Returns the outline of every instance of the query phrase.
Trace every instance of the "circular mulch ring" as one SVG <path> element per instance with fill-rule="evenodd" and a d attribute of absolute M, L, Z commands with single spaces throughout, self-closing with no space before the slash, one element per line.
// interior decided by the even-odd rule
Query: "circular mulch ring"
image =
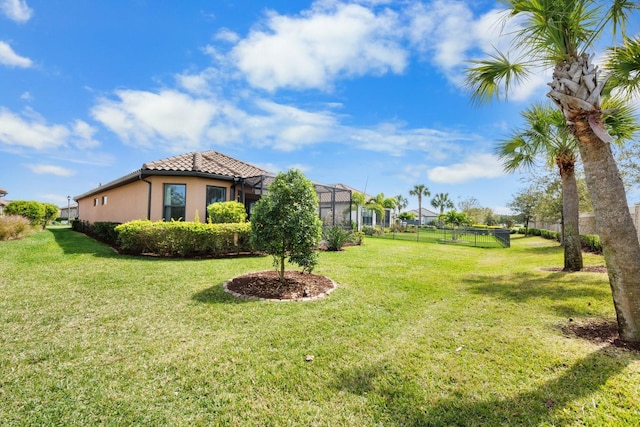
<path fill-rule="evenodd" d="M 280 281 L 278 271 L 268 270 L 238 276 L 230 280 L 223 285 L 224 290 L 237 297 L 265 300 L 290 301 L 303 301 L 314 300 L 326 296 L 336 288 L 337 284 L 332 280 L 324 276 L 294 271 L 285 271 L 285 282 Z"/>

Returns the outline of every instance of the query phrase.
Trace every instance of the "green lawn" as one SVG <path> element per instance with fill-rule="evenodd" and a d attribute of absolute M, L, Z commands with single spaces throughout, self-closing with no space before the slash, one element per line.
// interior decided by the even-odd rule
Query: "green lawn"
<path fill-rule="evenodd" d="M 319 426 L 472 426 L 476 425 L 579 426 L 636 426 L 640 424 L 640 355 L 618 348 L 592 343 L 563 332 L 563 326 L 593 320 L 615 320 L 606 273 L 555 273 L 542 268 L 562 266 L 562 250 L 556 243 L 534 237 L 512 239 L 511 249 L 490 249 L 366 238 L 364 245 L 338 253 L 322 253 L 315 273 L 326 275 L 340 284 L 328 298 L 309 302 L 273 302 L 238 300 L 222 291 L 222 283 L 238 274 L 271 268 L 270 257 L 206 260 L 173 260 L 119 256 L 110 249 L 68 229 L 50 229 L 20 241 L 0 242 L 0 426 L 24 425 Z M 603 265 L 601 256 L 585 255 L 586 265 Z"/>

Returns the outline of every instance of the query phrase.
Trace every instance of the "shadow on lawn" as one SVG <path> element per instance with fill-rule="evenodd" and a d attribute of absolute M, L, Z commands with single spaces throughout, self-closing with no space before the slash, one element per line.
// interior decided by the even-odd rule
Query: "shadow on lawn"
<path fill-rule="evenodd" d="M 485 400 L 479 400 L 465 395 L 463 391 L 447 385 L 437 390 L 425 389 L 414 377 L 406 374 L 412 369 L 404 367 L 393 367 L 393 360 L 381 365 L 364 367 L 343 372 L 338 377 L 337 388 L 366 398 L 383 411 L 379 421 L 383 423 L 393 420 L 392 424 L 406 426 L 529 425 L 558 425 L 573 424 L 581 413 L 562 410 L 570 403 L 600 390 L 609 378 L 619 373 L 633 360 L 640 360 L 640 356 L 626 351 L 617 351 L 610 347 L 603 347 L 564 369 L 558 377 L 547 382 L 532 390 L 525 390 L 512 397 L 493 396 Z M 468 372 L 474 373 L 471 366 Z"/>
<path fill-rule="evenodd" d="M 202 290 L 194 294 L 191 298 L 195 301 L 208 304 L 221 304 L 254 302 L 256 301 L 245 298 L 239 298 L 234 296 L 229 293 L 224 291 L 223 287 L 223 283 L 221 283 Z"/>
<path fill-rule="evenodd" d="M 542 276 L 530 273 L 517 273 L 509 275 L 488 276 L 484 275 L 475 275 L 465 278 L 464 282 L 469 285 L 469 290 L 474 293 L 492 296 L 504 300 L 509 300 L 520 303 L 524 303 L 531 300 L 540 299 L 551 301 L 550 307 L 563 317 L 591 314 L 591 310 L 587 304 L 581 306 L 566 304 L 570 300 L 583 300 L 588 302 L 589 299 L 599 300 L 610 298 L 609 287 L 602 284 L 601 280 L 579 275 L 582 273 L 571 273 L 557 272 Z M 562 282 L 558 280 L 573 274 L 576 280 L 569 282 Z"/>
<path fill-rule="evenodd" d="M 113 248 L 90 237 L 82 233 L 74 231 L 69 228 L 51 228 L 47 229 L 53 235 L 56 242 L 64 252 L 66 254 L 92 254 L 101 257 L 115 257 L 120 256 Z"/>

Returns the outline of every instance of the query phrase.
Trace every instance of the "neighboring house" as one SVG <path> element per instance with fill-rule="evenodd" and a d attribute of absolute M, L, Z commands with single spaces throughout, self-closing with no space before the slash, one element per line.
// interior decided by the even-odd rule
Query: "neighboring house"
<path fill-rule="evenodd" d="M 243 203 L 249 215 L 256 201 L 265 193 L 268 186 L 274 179 L 274 175 L 265 170 L 215 151 L 192 152 L 143 164 L 140 169 L 73 198 L 78 204 L 77 219 L 91 223 L 98 222 L 125 222 L 138 219 L 161 220 L 182 220 L 193 221 L 197 216 L 202 222 L 206 221 L 206 207 L 212 203 L 235 200 Z M 337 200 L 331 194 L 342 193 L 337 189 L 333 191 L 331 186 L 316 185 L 320 200 Z"/>
<path fill-rule="evenodd" d="M 78 214 L 78 206 L 76 205 L 71 205 L 69 206 L 59 207 L 59 217 L 67 220 L 71 218 L 77 218 Z"/>
<path fill-rule="evenodd" d="M 6 189 L 0 188 L 0 216 L 3 215 L 4 208 L 8 203 L 9 202 L 3 199 L 8 193 Z"/>
<path fill-rule="evenodd" d="M 420 216 L 418 213 L 418 209 L 408 211 L 409 213 L 413 213 L 416 219 L 416 224 L 420 219 L 420 225 L 428 225 L 432 221 L 436 221 L 439 214 L 425 208 L 422 208 Z"/>

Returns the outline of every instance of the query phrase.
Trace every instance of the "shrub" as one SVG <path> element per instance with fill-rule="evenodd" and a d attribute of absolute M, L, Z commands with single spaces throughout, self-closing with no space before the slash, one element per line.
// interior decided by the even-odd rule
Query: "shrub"
<path fill-rule="evenodd" d="M 32 228 L 29 220 L 23 216 L 15 215 L 5 215 L 0 217 L 0 241 L 17 239 L 21 239 L 32 232 Z"/>
<path fill-rule="evenodd" d="M 580 235 L 580 239 L 582 248 L 589 251 L 597 253 L 602 253 L 602 248 L 599 236 L 597 235 Z"/>
<path fill-rule="evenodd" d="M 330 227 L 326 227 L 323 231 L 323 237 L 327 246 L 327 250 L 332 251 L 337 251 L 341 250 L 344 245 L 352 240 L 351 233 L 341 227 L 337 226 Z"/>
<path fill-rule="evenodd" d="M 225 202 L 219 202 L 211 204 L 207 208 L 208 219 L 213 223 L 241 223 L 246 222 L 247 214 L 244 206 L 242 203 L 235 201 L 229 201 Z"/>
<path fill-rule="evenodd" d="M 121 223 L 113 222 L 96 222 L 93 223 L 91 232 L 97 239 L 110 244 L 118 244 L 118 234 L 115 230 L 115 227 Z"/>
<path fill-rule="evenodd" d="M 197 222 L 189 222 L 177 221 L 167 222 L 161 221 L 155 222 L 148 220 L 137 220 L 115 226 L 120 246 L 124 251 L 135 254 L 152 253 L 163 256 L 178 257 L 203 256 L 219 256 L 230 253 L 251 252 L 250 239 L 250 223 L 226 224 L 208 224 Z"/>
<path fill-rule="evenodd" d="M 366 236 L 371 236 L 375 235 L 375 228 L 371 226 L 363 226 L 362 231 Z"/>
<path fill-rule="evenodd" d="M 34 201 L 12 201 L 5 206 L 4 211 L 5 215 L 18 215 L 28 219 L 32 226 L 42 224 L 46 214 L 45 205 L 42 203 Z"/>

